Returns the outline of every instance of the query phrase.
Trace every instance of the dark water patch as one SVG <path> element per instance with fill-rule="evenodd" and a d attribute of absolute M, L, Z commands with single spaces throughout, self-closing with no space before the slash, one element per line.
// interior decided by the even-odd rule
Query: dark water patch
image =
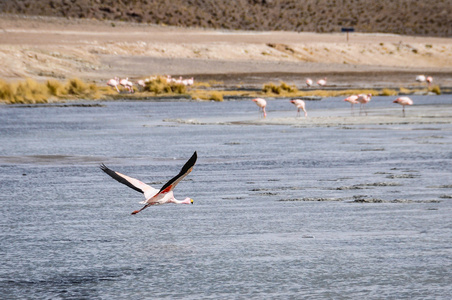
<path fill-rule="evenodd" d="M 342 201 L 345 199 L 341 198 L 333 198 L 315 197 L 306 197 L 302 198 L 281 199 L 277 201 L 286 202 L 325 202 Z"/>
<path fill-rule="evenodd" d="M 385 148 L 368 148 L 366 149 L 362 149 L 359 151 L 385 151 Z"/>
<path fill-rule="evenodd" d="M 440 195 L 439 198 L 444 199 L 452 199 L 452 195 Z"/>
<path fill-rule="evenodd" d="M 393 179 L 411 179 L 418 178 L 422 175 L 412 174 L 398 174 L 396 175 L 390 175 L 386 176 L 386 178 Z"/>
<path fill-rule="evenodd" d="M 401 199 L 385 200 L 378 198 L 372 197 L 365 195 L 354 195 L 353 198 L 352 203 L 438 203 L 441 201 L 437 200 L 417 200 Z"/>
<path fill-rule="evenodd" d="M 106 105 L 102 104 L 95 103 L 91 104 L 77 103 L 69 103 L 65 104 L 63 103 L 60 103 L 56 104 L 29 104 L 31 105 L 26 104 L 22 104 L 14 105 L 15 108 L 42 108 L 47 107 L 56 108 L 75 107 L 79 108 L 94 107 L 106 107 Z"/>
<path fill-rule="evenodd" d="M 427 186 L 427 188 L 440 189 L 451 189 L 452 187 L 452 185 L 448 185 L 447 183 L 447 185 L 431 186 Z"/>

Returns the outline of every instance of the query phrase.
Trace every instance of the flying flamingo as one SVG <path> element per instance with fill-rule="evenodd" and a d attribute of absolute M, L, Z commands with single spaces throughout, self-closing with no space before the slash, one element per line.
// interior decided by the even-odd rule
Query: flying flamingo
<path fill-rule="evenodd" d="M 359 102 L 358 101 L 358 95 L 352 95 L 344 99 L 344 101 L 349 102 L 351 104 L 351 108 L 352 114 L 354 113 L 353 106 L 355 104 L 361 103 Z"/>
<path fill-rule="evenodd" d="M 307 112 L 305 108 L 305 102 L 303 100 L 299 99 L 293 99 L 289 101 L 297 107 L 297 116 L 300 116 L 300 110 L 303 110 L 304 112 L 305 117 L 307 117 Z"/>
<path fill-rule="evenodd" d="M 119 80 L 119 79 L 120 78 L 116 77 L 113 79 L 108 80 L 107 85 L 112 87 L 116 88 L 116 89 L 118 93 L 120 92 L 118 88 Z"/>
<path fill-rule="evenodd" d="M 263 114 L 264 119 L 265 118 L 267 114 L 266 115 L 266 111 L 265 109 L 267 104 L 266 100 L 265 100 L 261 98 L 256 98 L 251 100 L 256 103 L 256 106 L 257 104 L 260 108 L 260 112 L 261 110 Z"/>
<path fill-rule="evenodd" d="M 318 80 L 317 83 L 319 86 L 325 86 L 327 82 L 326 80 L 327 80 L 326 76 L 325 78 Z"/>
<path fill-rule="evenodd" d="M 366 94 L 359 94 L 357 100 L 360 104 L 360 113 L 361 115 L 361 111 L 365 111 L 364 112 L 367 116 L 367 111 L 365 110 L 365 106 L 369 101 L 370 103 L 371 97 L 373 95 L 369 94 L 365 95 Z"/>
<path fill-rule="evenodd" d="M 193 199 L 189 198 L 185 198 L 184 200 L 178 200 L 174 197 L 173 190 L 180 181 L 192 171 L 197 159 L 197 153 L 195 151 L 191 158 L 184 165 L 178 175 L 177 175 L 170 180 L 159 190 L 156 189 L 138 180 L 110 169 L 103 164 L 99 167 L 107 174 L 119 182 L 124 184 L 133 189 L 144 194 L 146 200 L 141 203 L 146 205 L 139 210 L 135 210 L 132 214 L 136 214 L 150 206 L 168 203 L 183 204 L 193 204 Z"/>
<path fill-rule="evenodd" d="M 413 101 L 408 97 L 400 97 L 393 101 L 393 103 L 399 104 L 403 106 L 403 117 L 405 117 L 405 106 L 408 105 L 413 105 Z"/>
<path fill-rule="evenodd" d="M 313 83 L 312 79 L 308 78 L 307 77 L 306 82 L 307 87 L 311 87 L 313 84 Z"/>

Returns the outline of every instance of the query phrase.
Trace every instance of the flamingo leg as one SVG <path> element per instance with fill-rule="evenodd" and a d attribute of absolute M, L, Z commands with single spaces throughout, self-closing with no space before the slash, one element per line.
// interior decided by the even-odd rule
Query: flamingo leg
<path fill-rule="evenodd" d="M 159 203 L 149 203 L 147 204 L 140 209 L 141 210 L 136 210 L 131 213 L 133 215 L 134 215 L 140 212 L 148 207 L 152 205 L 155 205 Z"/>

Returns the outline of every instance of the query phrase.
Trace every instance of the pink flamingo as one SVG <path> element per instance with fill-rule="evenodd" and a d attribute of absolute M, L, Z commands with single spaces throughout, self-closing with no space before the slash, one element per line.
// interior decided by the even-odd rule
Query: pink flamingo
<path fill-rule="evenodd" d="M 307 87 L 311 87 L 313 84 L 313 83 L 312 79 L 308 78 L 307 77 L 306 82 Z"/>
<path fill-rule="evenodd" d="M 344 101 L 349 102 L 351 105 L 351 110 L 352 114 L 354 113 L 353 106 L 354 108 L 354 104 L 358 104 L 359 103 L 358 100 L 358 95 L 352 95 L 344 99 Z"/>
<path fill-rule="evenodd" d="M 119 79 L 120 78 L 116 77 L 113 79 L 108 80 L 107 85 L 112 87 L 116 88 L 116 89 L 118 93 L 120 92 L 118 88 L 119 80 Z"/>
<path fill-rule="evenodd" d="M 304 112 L 305 117 L 307 117 L 307 112 L 305 108 L 305 102 L 303 100 L 299 99 L 293 99 L 289 101 L 297 107 L 297 117 L 301 116 L 300 115 L 300 110 L 303 110 Z"/>
<path fill-rule="evenodd" d="M 429 88 L 430 86 L 433 81 L 433 80 L 432 76 L 428 76 L 427 78 L 426 76 L 426 83 L 427 81 Z"/>
<path fill-rule="evenodd" d="M 426 81 L 426 79 L 425 75 L 417 75 L 416 77 L 416 81 L 418 82 L 422 82 L 421 83 Z"/>
<path fill-rule="evenodd" d="M 145 87 L 145 81 L 143 80 L 138 80 L 137 82 L 137 86 L 141 89 L 139 90 L 143 90 Z"/>
<path fill-rule="evenodd" d="M 403 106 L 403 117 L 405 117 L 405 106 L 408 105 L 413 105 L 413 101 L 408 97 L 400 97 L 393 101 L 393 103 L 399 104 Z"/>
<path fill-rule="evenodd" d="M 128 76 L 126 79 L 121 79 L 119 82 L 119 84 L 126 88 L 130 93 L 134 93 L 133 87 L 133 83 L 132 82 L 128 80 Z"/>
<path fill-rule="evenodd" d="M 170 180 L 159 190 L 156 189 L 136 179 L 112 170 L 107 167 L 103 164 L 100 167 L 103 171 L 116 180 L 139 192 L 144 194 L 146 200 L 141 203 L 146 205 L 139 210 L 135 210 L 132 214 L 135 214 L 152 205 L 156 205 L 168 203 L 183 204 L 193 204 L 194 200 L 190 198 L 186 198 L 183 200 L 178 200 L 174 197 L 173 190 L 180 181 L 192 171 L 197 159 L 197 153 L 195 151 L 191 158 L 184 165 L 178 175 L 177 175 Z"/>
<path fill-rule="evenodd" d="M 261 110 L 263 114 L 264 119 L 265 118 L 267 114 L 266 115 L 266 110 L 265 110 L 267 103 L 265 99 L 260 98 L 256 98 L 251 100 L 256 103 L 256 106 L 257 104 L 260 108 L 260 112 Z"/>
<path fill-rule="evenodd" d="M 364 95 L 366 94 L 359 94 L 357 100 L 360 104 L 360 113 L 361 115 L 361 111 L 365 111 L 364 112 L 367 116 L 367 111 L 365 109 L 365 105 L 369 102 L 370 102 L 372 95 L 370 94 Z"/>
<path fill-rule="evenodd" d="M 317 83 L 319 86 L 325 86 L 327 82 L 327 78 L 325 76 L 325 78 L 318 80 Z"/>

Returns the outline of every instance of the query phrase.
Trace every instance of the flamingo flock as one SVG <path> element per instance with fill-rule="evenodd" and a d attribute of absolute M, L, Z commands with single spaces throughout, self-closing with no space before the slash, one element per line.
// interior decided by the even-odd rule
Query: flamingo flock
<path fill-rule="evenodd" d="M 119 93 L 121 92 L 119 86 L 123 87 L 128 93 L 135 93 L 134 87 L 134 83 L 127 78 L 129 77 L 121 79 L 115 76 L 115 78 L 109 79 L 106 84 L 115 89 Z M 192 86 L 194 83 L 194 77 L 182 79 L 181 75 L 178 79 L 172 78 L 169 74 L 163 78 L 169 84 L 179 84 L 187 86 Z M 146 83 L 159 79 L 159 76 L 152 76 L 145 79 L 140 79 L 135 82 L 138 87 L 139 91 L 143 91 L 145 89 Z"/>
<path fill-rule="evenodd" d="M 370 94 L 359 94 L 357 95 L 352 95 L 342 100 L 349 103 L 350 103 L 351 107 L 352 115 L 354 114 L 353 109 L 354 104 L 360 104 L 360 116 L 363 112 L 367 117 L 367 111 L 364 106 L 369 103 L 371 99 L 372 95 Z M 308 115 L 306 108 L 306 103 L 301 99 L 291 99 L 290 102 L 296 107 L 297 111 L 297 117 L 301 117 L 301 111 L 303 111 L 306 119 Z M 267 101 L 262 98 L 255 98 L 251 100 L 259 107 L 260 114 L 263 118 L 267 118 L 266 106 L 267 108 Z M 392 102 L 399 104 L 403 106 L 403 117 L 405 117 L 405 105 L 413 105 L 413 101 L 409 97 L 403 96 L 405 97 L 399 97 Z"/>

